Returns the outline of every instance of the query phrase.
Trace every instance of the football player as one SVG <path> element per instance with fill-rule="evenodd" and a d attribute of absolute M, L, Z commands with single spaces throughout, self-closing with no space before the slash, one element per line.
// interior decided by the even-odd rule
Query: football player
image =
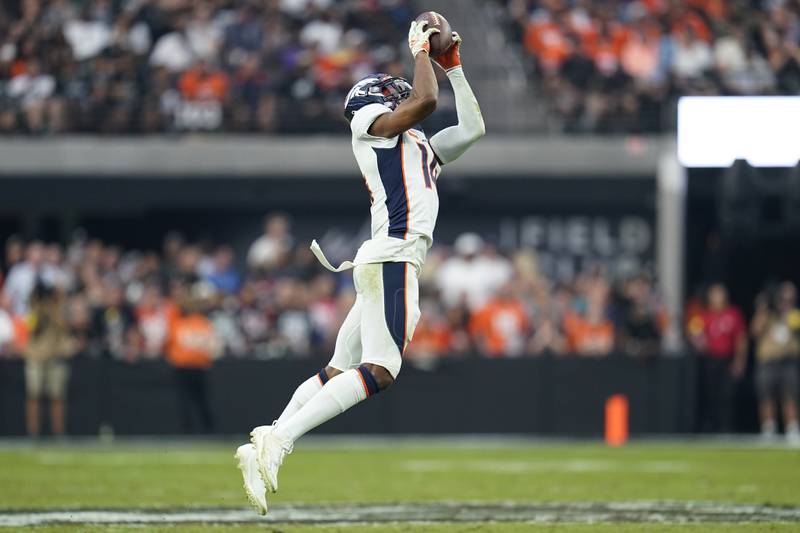
<path fill-rule="evenodd" d="M 372 237 L 360 247 L 355 258 L 335 268 L 330 264 L 314 240 L 312 250 L 323 265 L 334 272 L 354 268 L 356 299 L 338 334 L 333 357 L 328 365 L 299 386 L 280 416 L 272 425 L 256 427 L 251 433 L 252 443 L 241 446 L 236 453 L 249 499 L 263 515 L 267 511 L 266 493 L 278 491 L 278 470 L 297 439 L 312 429 L 392 385 L 401 368 L 401 356 L 412 335 L 420 314 L 418 303 L 418 277 L 432 242 L 439 204 L 436 185 L 442 166 L 454 161 L 485 134 L 485 127 L 477 101 L 465 77 L 460 61 L 461 38 L 453 32 L 454 44 L 446 53 L 433 59 L 446 73 L 454 91 L 458 124 L 443 130 L 428 139 L 418 125 L 436 110 L 438 87 L 429 52 L 431 35 L 439 30 L 415 21 L 409 29 L 408 44 L 415 63 L 413 85 L 404 79 L 384 74 L 371 75 L 357 82 L 346 97 L 344 112 L 352 130 L 352 147 L 371 197 Z"/>

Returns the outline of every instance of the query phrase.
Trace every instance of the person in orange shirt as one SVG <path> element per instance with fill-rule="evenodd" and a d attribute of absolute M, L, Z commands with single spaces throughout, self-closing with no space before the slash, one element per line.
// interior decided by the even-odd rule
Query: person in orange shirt
<path fill-rule="evenodd" d="M 543 69 L 548 72 L 556 72 L 573 51 L 573 46 L 564 29 L 568 26 L 563 16 L 556 21 L 549 17 L 539 20 L 535 19 L 531 21 L 526 30 L 524 38 L 524 44 L 529 53 L 535 56 L 539 61 Z"/>
<path fill-rule="evenodd" d="M 198 290 L 193 290 L 193 295 L 189 296 L 181 303 L 181 313 L 172 320 L 166 353 L 168 361 L 174 370 L 175 382 L 179 397 L 184 432 L 191 433 L 202 432 L 209 433 L 214 429 L 208 397 L 207 375 L 213 361 L 219 352 L 219 343 L 213 325 L 204 312 L 208 307 L 205 300 L 197 295 Z"/>
<path fill-rule="evenodd" d="M 415 329 L 413 340 L 408 346 L 404 355 L 409 360 L 413 359 L 420 360 L 433 359 L 449 354 L 452 344 L 453 333 L 447 319 L 435 304 L 430 302 L 422 305 L 422 315 Z"/>
<path fill-rule="evenodd" d="M 229 84 L 227 76 L 221 71 L 214 68 L 208 63 L 204 61 L 200 61 L 196 66 L 184 72 L 179 81 L 179 88 L 182 96 L 185 100 L 192 101 L 214 101 L 222 103 L 228 94 Z"/>
<path fill-rule="evenodd" d="M 159 358 L 163 355 L 165 347 L 169 337 L 170 326 L 179 312 L 177 306 L 163 296 L 160 286 L 154 282 L 145 286 L 142 296 L 135 310 L 138 329 L 142 339 L 142 353 L 147 358 Z"/>
<path fill-rule="evenodd" d="M 587 297 L 587 311 L 583 316 L 574 312 L 568 313 L 564 319 L 564 327 L 567 337 L 569 351 L 578 355 L 600 357 L 609 355 L 613 347 L 615 331 L 613 323 L 606 317 L 605 308 L 605 303 L 607 296 L 605 289 L 600 287 L 590 288 Z"/>
<path fill-rule="evenodd" d="M 501 287 L 497 295 L 476 311 L 471 318 L 469 326 L 470 332 L 481 351 L 492 357 L 517 356 L 522 355 L 526 345 L 530 327 L 528 315 L 522 303 L 515 297 L 513 285 L 509 283 Z"/>

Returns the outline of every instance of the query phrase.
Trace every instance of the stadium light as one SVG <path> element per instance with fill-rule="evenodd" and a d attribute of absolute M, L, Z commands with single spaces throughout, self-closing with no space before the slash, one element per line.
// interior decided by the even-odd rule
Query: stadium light
<path fill-rule="evenodd" d="M 737 159 L 745 160 L 753 167 L 794 167 L 800 160 L 800 97 L 682 97 L 678 103 L 678 130 L 677 135 L 678 157 L 682 165 L 689 167 L 730 167 Z"/>

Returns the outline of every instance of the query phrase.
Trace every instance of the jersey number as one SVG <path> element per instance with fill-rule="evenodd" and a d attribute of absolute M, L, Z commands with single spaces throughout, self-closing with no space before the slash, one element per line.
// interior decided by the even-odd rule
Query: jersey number
<path fill-rule="evenodd" d="M 429 155 L 428 146 L 421 142 L 416 142 L 422 154 L 422 165 L 423 175 L 425 180 L 426 188 L 432 189 L 432 183 L 435 178 L 435 169 L 436 163 L 434 155 Z"/>

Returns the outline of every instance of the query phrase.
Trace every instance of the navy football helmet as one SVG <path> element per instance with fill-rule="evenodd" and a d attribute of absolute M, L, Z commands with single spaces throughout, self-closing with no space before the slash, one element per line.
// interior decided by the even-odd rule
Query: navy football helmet
<path fill-rule="evenodd" d="M 411 84 L 404 78 L 391 76 L 384 73 L 376 73 L 359 80 L 352 88 L 345 99 L 344 115 L 347 120 L 351 121 L 355 112 L 368 104 L 377 103 L 382 104 L 393 110 L 410 95 L 412 88 Z"/>

